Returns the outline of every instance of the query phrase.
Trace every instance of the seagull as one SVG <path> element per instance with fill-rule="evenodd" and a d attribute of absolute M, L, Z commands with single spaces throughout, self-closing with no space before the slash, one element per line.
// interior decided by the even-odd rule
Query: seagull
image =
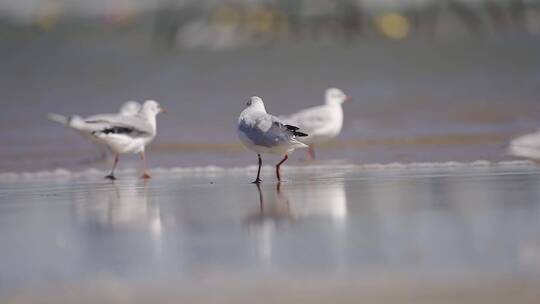
<path fill-rule="evenodd" d="M 540 164 L 540 129 L 536 132 L 523 135 L 516 138 L 511 141 L 508 146 L 507 153 L 514 156 L 526 158 L 531 159 Z"/>
<path fill-rule="evenodd" d="M 263 101 L 260 97 L 254 96 L 247 102 L 246 108 L 241 113 L 238 120 L 238 135 L 242 143 L 250 150 L 254 151 L 258 156 L 258 168 L 256 180 L 252 183 L 259 184 L 261 181 L 260 174 L 262 163 L 261 154 L 266 153 L 284 155 L 284 157 L 276 166 L 276 174 L 278 181 L 281 181 L 280 171 L 280 167 L 288 158 L 288 154 L 297 148 L 308 147 L 297 139 L 297 137 L 304 137 L 309 135 L 299 131 L 299 127 L 285 124 L 278 118 L 267 113 Z"/>
<path fill-rule="evenodd" d="M 127 116 L 131 116 L 136 114 L 140 111 L 141 107 L 141 105 L 139 102 L 135 101 L 127 101 L 123 103 L 119 111 L 119 114 L 122 115 Z"/>
<path fill-rule="evenodd" d="M 140 110 L 136 115 L 130 116 L 115 116 L 109 118 L 105 117 L 98 119 L 84 122 L 92 126 L 93 130 L 91 134 L 99 141 L 107 145 L 113 151 L 114 155 L 113 165 L 110 174 L 105 177 L 115 181 L 114 171 L 119 160 L 119 154 L 138 153 L 143 163 L 143 173 L 142 178 L 146 179 L 151 178 L 146 168 L 145 153 L 144 155 L 145 146 L 153 140 L 157 134 L 157 129 L 156 116 L 165 111 L 155 100 L 149 100 L 144 102 Z"/>
<path fill-rule="evenodd" d="M 297 126 L 310 135 L 299 140 L 308 145 L 308 160 L 312 160 L 315 158 L 314 145 L 327 141 L 339 135 L 343 124 L 343 113 L 342 104 L 351 99 L 344 92 L 336 88 L 330 88 L 326 90 L 325 99 L 325 104 L 318 106 L 305 109 L 284 118 L 286 122 Z"/>
<path fill-rule="evenodd" d="M 87 140 L 98 146 L 98 148 L 102 153 L 102 157 L 104 160 L 107 156 L 107 152 L 103 150 L 103 143 L 96 139 L 91 133 L 95 130 L 94 125 L 85 123 L 87 121 L 94 121 L 106 119 L 113 119 L 117 116 L 131 116 L 135 115 L 140 111 L 141 107 L 140 103 L 135 101 L 127 101 L 122 104 L 118 113 L 102 114 L 93 115 L 85 118 L 77 115 L 69 117 L 53 113 L 48 114 L 48 119 L 52 121 L 57 122 L 77 132 L 81 136 Z"/>

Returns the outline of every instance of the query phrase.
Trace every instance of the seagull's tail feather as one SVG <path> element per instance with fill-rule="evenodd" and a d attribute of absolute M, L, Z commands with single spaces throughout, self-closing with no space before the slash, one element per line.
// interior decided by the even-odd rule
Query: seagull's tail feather
<path fill-rule="evenodd" d="M 291 147 L 296 149 L 297 148 L 306 148 L 309 146 L 295 139 L 293 139 L 289 142 L 291 143 Z"/>
<path fill-rule="evenodd" d="M 293 134 L 298 137 L 305 137 L 309 136 L 308 134 L 301 132 L 297 131 L 293 131 Z"/>
<path fill-rule="evenodd" d="M 48 115 L 47 113 L 47 118 L 52 121 L 65 125 L 68 125 L 69 121 L 68 117 L 59 114 L 53 113 L 49 113 Z"/>

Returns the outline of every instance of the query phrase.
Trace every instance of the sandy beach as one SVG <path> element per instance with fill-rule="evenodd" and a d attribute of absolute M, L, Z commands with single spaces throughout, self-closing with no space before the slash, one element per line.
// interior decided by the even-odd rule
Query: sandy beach
<path fill-rule="evenodd" d="M 284 171 L 286 181 L 277 186 L 270 166 L 265 167 L 261 189 L 250 183 L 256 168 L 226 168 L 210 167 L 156 170 L 154 179 L 146 182 L 134 178 L 136 171 L 122 170 L 118 182 L 105 181 L 100 170 L 73 171 L 61 170 L 37 173 L 0 175 L 0 233 L 2 270 L 0 276 L 0 303 L 144 303 L 155 300 L 161 303 L 187 302 L 242 302 L 249 301 L 294 303 L 298 301 L 352 303 L 362 299 L 375 303 L 445 303 L 449 300 L 462 303 L 536 303 L 540 279 L 540 191 L 540 170 L 530 162 L 476 163 L 449 163 L 434 164 L 349 165 L 289 166 Z"/>

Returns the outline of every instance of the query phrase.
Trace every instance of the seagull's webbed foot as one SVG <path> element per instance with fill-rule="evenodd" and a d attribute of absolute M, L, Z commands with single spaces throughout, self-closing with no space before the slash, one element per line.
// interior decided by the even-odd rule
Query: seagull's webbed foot
<path fill-rule="evenodd" d="M 259 178 L 256 179 L 256 180 L 251 183 L 253 184 L 257 184 L 257 185 L 261 183 L 262 180 Z"/>
<path fill-rule="evenodd" d="M 110 175 L 105 176 L 105 179 L 114 180 L 116 180 L 116 177 L 112 174 L 108 174 Z"/>
<path fill-rule="evenodd" d="M 140 177 L 143 179 L 151 179 L 151 176 L 148 172 L 144 172 L 142 176 Z"/>

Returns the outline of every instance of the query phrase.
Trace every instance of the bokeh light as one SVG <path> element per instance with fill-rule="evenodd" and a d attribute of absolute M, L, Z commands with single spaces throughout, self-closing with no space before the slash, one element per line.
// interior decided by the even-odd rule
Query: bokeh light
<path fill-rule="evenodd" d="M 47 0 L 42 3 L 38 8 L 36 13 L 35 22 L 38 27 L 44 30 L 49 30 L 53 28 L 58 23 L 61 13 L 61 6 L 57 1 L 53 0 Z"/>
<path fill-rule="evenodd" d="M 407 18 L 403 15 L 398 13 L 393 12 L 391 13 L 387 13 L 380 15 L 377 19 L 377 24 L 381 33 L 385 36 L 392 39 L 400 40 L 405 38 L 409 35 L 410 29 L 410 24 Z"/>

